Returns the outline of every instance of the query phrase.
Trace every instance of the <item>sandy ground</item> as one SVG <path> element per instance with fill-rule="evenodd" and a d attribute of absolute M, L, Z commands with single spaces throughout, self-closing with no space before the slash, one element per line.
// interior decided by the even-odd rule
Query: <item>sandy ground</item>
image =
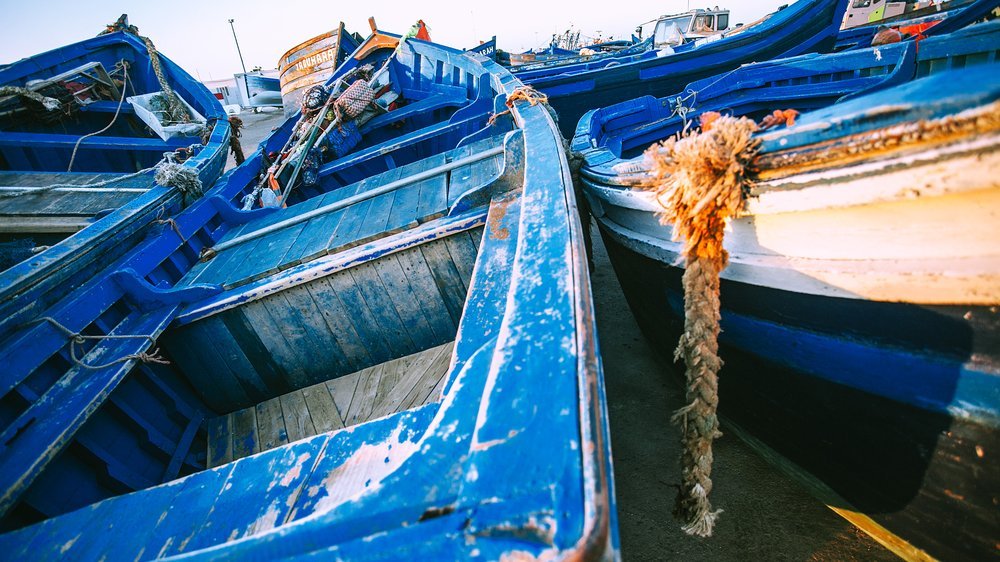
<path fill-rule="evenodd" d="M 725 436 L 716 442 L 715 449 L 713 505 L 724 510 L 713 537 L 704 539 L 687 536 L 670 514 L 679 480 L 679 430 L 669 424 L 670 413 L 682 405 L 683 392 L 679 379 L 644 340 L 630 312 L 595 226 L 593 230 L 596 270 L 593 276 L 593 287 L 608 398 L 622 556 L 626 560 L 731 560 L 806 561 L 897 560 L 893 555 L 807 494 L 801 487 L 773 469 L 735 436 Z M 241 113 L 244 124 L 242 140 L 243 152 L 249 157 L 261 140 L 283 121 L 280 110 L 266 113 Z M 227 169 L 235 165 L 231 154 Z"/>
<path fill-rule="evenodd" d="M 680 431 L 669 423 L 670 413 L 684 404 L 680 376 L 648 345 L 631 314 L 595 225 L 593 229 L 596 270 L 592 277 L 608 400 L 622 553 L 625 560 L 816 560 L 821 561 L 896 560 L 895 556 L 821 504 L 791 480 L 776 471 L 735 436 L 724 435 L 714 447 L 712 504 L 724 510 L 711 538 L 688 537 L 670 515 L 680 477 Z"/>
<path fill-rule="evenodd" d="M 267 108 L 259 113 L 253 113 L 249 111 L 244 111 L 238 116 L 244 123 L 240 140 L 244 155 L 248 158 L 256 149 L 258 144 L 276 127 L 283 123 L 283 114 L 281 108 Z M 226 166 L 227 170 L 235 166 L 235 159 L 230 151 Z"/>

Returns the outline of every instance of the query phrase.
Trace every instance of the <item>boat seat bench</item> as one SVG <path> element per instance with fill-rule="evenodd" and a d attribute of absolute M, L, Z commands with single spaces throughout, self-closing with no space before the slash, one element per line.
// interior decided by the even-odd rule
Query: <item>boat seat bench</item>
<path fill-rule="evenodd" d="M 148 190 L 154 184 L 151 173 L 119 181 L 103 187 L 88 189 L 88 185 L 114 179 L 125 174 L 105 173 L 15 172 L 9 171 L 0 171 L 0 233 L 35 232 L 74 232 L 90 224 L 92 217 L 104 211 L 118 208 Z M 27 193 L 14 197 L 4 197 L 8 194 L 27 191 L 19 188 L 37 188 L 57 184 L 81 187 L 62 187 L 37 193 Z"/>
<path fill-rule="evenodd" d="M 452 355 L 453 343 L 448 343 L 276 397 L 256 405 L 208 420 L 208 467 L 212 468 L 248 456 L 319 434 L 359 424 L 436 401 L 440 396 Z"/>
<path fill-rule="evenodd" d="M 361 202 L 286 227 L 229 248 L 192 269 L 179 285 L 200 283 L 217 284 L 231 290 L 301 264 L 407 230 L 445 215 L 462 194 L 489 185 L 501 175 L 504 155 L 500 153 L 492 157 L 465 165 Z M 218 243 L 225 242 L 389 183 L 502 145 L 504 136 L 492 137 L 385 172 L 242 225 L 226 234 Z"/>
<path fill-rule="evenodd" d="M 475 115 L 465 119 L 454 119 L 428 126 L 407 135 L 403 138 L 389 140 L 370 147 L 365 148 L 325 164 L 320 168 L 319 176 L 324 177 L 358 165 L 367 161 L 383 158 L 402 148 L 420 143 L 430 142 L 474 126 L 478 128 L 485 124 L 487 119 L 482 115 Z"/>

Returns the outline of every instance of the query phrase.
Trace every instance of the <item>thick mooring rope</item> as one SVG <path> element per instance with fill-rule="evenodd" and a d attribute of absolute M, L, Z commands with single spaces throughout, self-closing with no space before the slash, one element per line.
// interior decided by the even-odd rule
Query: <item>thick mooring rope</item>
<path fill-rule="evenodd" d="M 661 222 L 672 225 L 674 240 L 684 240 L 685 271 L 682 280 L 685 297 L 684 331 L 675 354 L 675 360 L 683 359 L 686 366 L 686 405 L 674 413 L 672 421 L 682 429 L 682 482 L 674 513 L 683 523 L 683 530 L 691 535 L 710 536 L 721 510 L 713 510 L 708 497 L 712 489 L 712 441 L 721 435 L 716 411 L 718 403 L 718 372 L 723 364 L 718 354 L 720 273 L 727 264 L 728 255 L 723 246 L 724 229 L 728 220 L 740 212 L 748 182 L 748 165 L 758 149 L 752 134 L 758 129 L 752 119 L 714 116 L 705 120 L 701 132 L 689 132 L 650 147 L 644 154 L 650 166 L 650 180 L 643 188 L 653 191 L 663 208 Z"/>
<path fill-rule="evenodd" d="M 158 51 L 152 41 L 147 37 L 140 35 L 138 27 L 127 23 L 127 15 L 123 14 L 115 23 L 107 25 L 105 30 L 100 33 L 101 35 L 120 31 L 130 33 L 143 41 L 147 49 L 152 68 L 161 88 L 166 105 L 164 122 L 169 121 L 176 123 L 187 123 L 191 121 L 191 116 L 186 107 L 172 88 L 163 70 Z"/>

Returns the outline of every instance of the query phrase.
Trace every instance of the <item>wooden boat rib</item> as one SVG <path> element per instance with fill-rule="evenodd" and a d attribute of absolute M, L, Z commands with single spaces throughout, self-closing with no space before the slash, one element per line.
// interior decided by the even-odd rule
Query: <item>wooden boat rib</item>
<path fill-rule="evenodd" d="M 678 47 L 672 54 L 655 51 L 624 57 L 610 57 L 591 63 L 581 63 L 523 72 L 513 71 L 519 79 L 546 94 L 559 115 L 563 135 L 572 136 L 575 124 L 586 111 L 628 100 L 640 95 L 663 95 L 677 91 L 690 82 L 732 70 L 742 64 L 811 52 L 822 52 L 833 47 L 848 0 L 799 0 L 790 6 L 776 12 L 760 23 L 725 38 L 700 45 L 691 44 Z"/>
<path fill-rule="evenodd" d="M 978 558 L 992 554 L 997 530 L 995 514 L 996 462 L 984 453 L 998 446 L 997 428 L 1000 417 L 1000 360 L 997 356 L 998 255 L 989 241 L 1000 237 L 993 215 L 1000 204 L 996 174 L 1000 159 L 997 116 L 996 49 L 1000 25 L 991 22 L 920 42 L 919 52 L 900 44 L 865 51 L 788 59 L 747 66 L 721 80 L 690 87 L 699 93 L 698 111 L 728 108 L 757 118 L 769 108 L 801 107 L 808 110 L 792 127 L 762 133 L 755 185 L 744 217 L 734 220 L 726 241 L 731 263 L 722 274 L 722 356 L 726 363 L 719 380 L 722 412 L 791 463 L 809 471 L 835 492 L 834 507 L 860 512 L 912 544 L 915 551 L 941 558 Z M 656 99 L 646 98 L 588 113 L 580 123 L 574 146 L 585 154 L 584 187 L 631 308 L 647 336 L 662 350 L 672 350 L 683 325 L 680 246 L 656 217 L 658 206 L 648 196 L 630 190 L 628 176 L 643 173 L 637 150 L 680 129 L 684 124 Z"/>
<path fill-rule="evenodd" d="M 80 559 L 130 559 L 144 555 L 214 557 L 304 556 L 366 558 L 375 550 L 388 557 L 616 556 L 617 543 L 605 407 L 580 225 L 563 147 L 552 118 L 542 105 L 514 104 L 510 113 L 489 119 L 522 84 L 485 57 L 407 39 L 387 62 L 401 106 L 361 126 L 361 141 L 352 151 L 324 162 L 315 186 L 295 190 L 287 208 L 237 209 L 257 183 L 264 155 L 282 147 L 295 124 L 280 127 L 245 164 L 226 174 L 206 197 L 173 217 L 175 227 L 156 233 L 43 313 L 76 331 L 159 335 L 171 365 L 128 362 L 84 373 L 66 360 L 66 338 L 49 321 L 3 326 L 0 360 L 14 368 L 3 376 L 7 402 L 21 404 L 21 411 L 7 411 L 0 465 L 6 525 L 93 504 L 1 536 L 0 546 L 14 556 L 60 555 Z M 154 487 L 134 481 L 139 491 L 96 503 L 87 482 L 118 479 L 120 492 L 129 473 L 173 481 Z M 94 364 L 149 349 L 150 340 L 98 340 L 82 358 Z M 165 441 L 160 462 L 140 459 L 135 425 L 158 428 Z M 130 457 L 92 459 L 111 442 Z M 382 48 L 361 62 L 384 59 L 394 48 Z M 199 261 L 206 247 L 215 247 L 213 258 Z M 85 449 L 85 462 L 70 460 Z"/>

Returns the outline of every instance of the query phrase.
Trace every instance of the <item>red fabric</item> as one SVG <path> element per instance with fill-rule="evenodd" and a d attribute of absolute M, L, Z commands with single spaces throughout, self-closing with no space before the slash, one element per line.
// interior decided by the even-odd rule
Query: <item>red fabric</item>
<path fill-rule="evenodd" d="M 427 30 L 426 25 L 422 20 L 418 20 L 417 24 L 419 28 L 415 38 L 426 41 L 431 41 L 429 33 Z"/>
<path fill-rule="evenodd" d="M 932 21 L 923 23 L 899 27 L 899 31 L 903 34 L 914 36 L 922 36 L 923 32 L 940 22 L 938 21 Z"/>

